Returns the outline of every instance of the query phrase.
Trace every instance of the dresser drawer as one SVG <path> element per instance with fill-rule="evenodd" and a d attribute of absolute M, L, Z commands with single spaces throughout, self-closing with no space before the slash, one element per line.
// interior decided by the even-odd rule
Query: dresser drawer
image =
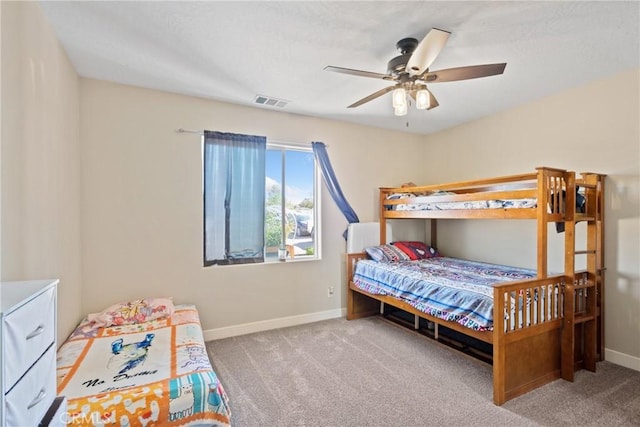
<path fill-rule="evenodd" d="M 56 351 L 53 344 L 42 357 L 17 383 L 5 397 L 5 425 L 10 426 L 38 426 L 56 396 Z"/>
<path fill-rule="evenodd" d="M 55 340 L 55 289 L 51 288 L 8 314 L 4 317 L 2 350 L 4 363 L 5 393 L 10 390 L 18 380 Z"/>

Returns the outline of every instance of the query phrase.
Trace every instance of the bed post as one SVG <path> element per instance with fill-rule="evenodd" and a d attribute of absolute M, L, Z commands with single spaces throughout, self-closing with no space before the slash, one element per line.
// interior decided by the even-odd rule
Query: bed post
<path fill-rule="evenodd" d="M 387 192 L 385 188 L 379 187 L 379 222 L 380 230 L 379 234 L 380 238 L 380 244 L 383 244 L 387 243 L 386 229 L 385 204 L 386 196 Z"/>
<path fill-rule="evenodd" d="M 367 257 L 365 253 L 353 253 L 351 254 L 346 254 L 347 290 L 347 320 L 351 320 L 363 317 L 374 315 L 378 313 L 381 304 L 376 300 L 368 297 L 352 289 L 352 282 L 356 262 Z"/>
<path fill-rule="evenodd" d="M 564 259 L 566 281 L 564 291 L 565 292 L 563 313 L 564 313 L 563 323 L 561 352 L 561 372 L 562 378 L 569 381 L 573 381 L 574 377 L 574 368 L 576 349 L 576 335 L 574 318 L 576 310 L 575 281 L 575 210 L 575 173 L 570 173 L 566 182 L 566 194 L 564 214 L 565 218 L 565 261 Z"/>
<path fill-rule="evenodd" d="M 549 180 L 545 168 L 537 168 L 537 216 L 537 278 L 543 278 L 547 277 L 547 269 L 548 257 L 547 253 L 548 247 L 548 229 L 547 208 L 549 200 Z"/>
<path fill-rule="evenodd" d="M 581 174 L 586 179 L 594 179 L 597 187 L 596 200 L 596 222 L 595 229 L 591 228 L 591 232 L 596 233 L 596 255 L 595 259 L 596 281 L 596 296 L 597 314 L 598 318 L 596 330 L 597 338 L 597 360 L 601 361 L 604 360 L 604 314 L 605 288 L 604 283 L 605 277 L 604 248 L 604 191 L 605 179 L 606 175 L 585 172 Z"/>
<path fill-rule="evenodd" d="M 437 249 L 438 248 L 437 239 L 437 219 L 434 218 L 429 220 L 430 222 L 430 246 Z"/>
<path fill-rule="evenodd" d="M 501 315 L 494 315 L 493 336 L 493 401 L 495 405 L 502 405 L 506 400 L 506 355 L 505 330 L 505 318 Z M 504 307 L 504 301 L 505 295 L 500 289 L 494 288 L 494 309 Z"/>

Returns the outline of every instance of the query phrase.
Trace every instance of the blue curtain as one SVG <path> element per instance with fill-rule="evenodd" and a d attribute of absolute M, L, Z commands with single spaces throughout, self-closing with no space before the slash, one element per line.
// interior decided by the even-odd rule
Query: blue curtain
<path fill-rule="evenodd" d="M 264 262 L 265 169 L 266 137 L 217 132 L 205 131 L 203 163 L 204 177 L 204 265 Z"/>
<path fill-rule="evenodd" d="M 315 158 L 320 166 L 323 180 L 331 196 L 349 223 L 355 223 L 359 222 L 359 218 L 346 199 L 340 187 L 332 167 L 327 153 L 325 144 L 321 142 L 312 142 L 312 147 Z M 347 230 L 345 230 L 342 237 L 347 238 Z"/>

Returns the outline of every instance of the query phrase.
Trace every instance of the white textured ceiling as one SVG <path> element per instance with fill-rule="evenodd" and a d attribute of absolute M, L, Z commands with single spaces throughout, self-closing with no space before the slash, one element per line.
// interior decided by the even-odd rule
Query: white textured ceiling
<path fill-rule="evenodd" d="M 623 71 L 640 67 L 640 2 L 632 1 L 464 2 L 357 2 L 345 1 L 323 2 L 231 2 L 75 1 L 71 2 L 45 1 L 40 4 L 80 76 L 229 102 L 416 133 L 427 134 L 473 120 Z M 397 41 L 408 36 L 421 40 L 433 26 L 452 32 L 449 41 L 432 65 L 431 70 L 479 64 L 507 62 L 504 75 L 464 81 L 433 83 L 429 87 L 441 105 L 427 112 L 411 109 L 406 117 L 394 117 L 389 93 L 358 108 L 347 110 L 346 106 L 390 84 L 386 81 L 329 72 L 322 69 L 328 65 L 386 73 L 386 62 L 400 53 L 394 48 Z M 258 106 L 252 100 L 258 94 L 291 101 L 285 108 Z M 605 108 L 611 99 L 595 100 Z"/>

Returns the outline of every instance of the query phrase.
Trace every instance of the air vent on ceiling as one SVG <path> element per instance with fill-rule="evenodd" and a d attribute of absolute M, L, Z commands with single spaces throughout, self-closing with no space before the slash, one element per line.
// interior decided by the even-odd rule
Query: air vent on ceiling
<path fill-rule="evenodd" d="M 279 99 L 271 97 L 269 97 L 261 95 L 256 95 L 254 99 L 254 102 L 258 104 L 263 105 L 282 108 L 286 106 L 289 102 L 289 101 Z"/>

